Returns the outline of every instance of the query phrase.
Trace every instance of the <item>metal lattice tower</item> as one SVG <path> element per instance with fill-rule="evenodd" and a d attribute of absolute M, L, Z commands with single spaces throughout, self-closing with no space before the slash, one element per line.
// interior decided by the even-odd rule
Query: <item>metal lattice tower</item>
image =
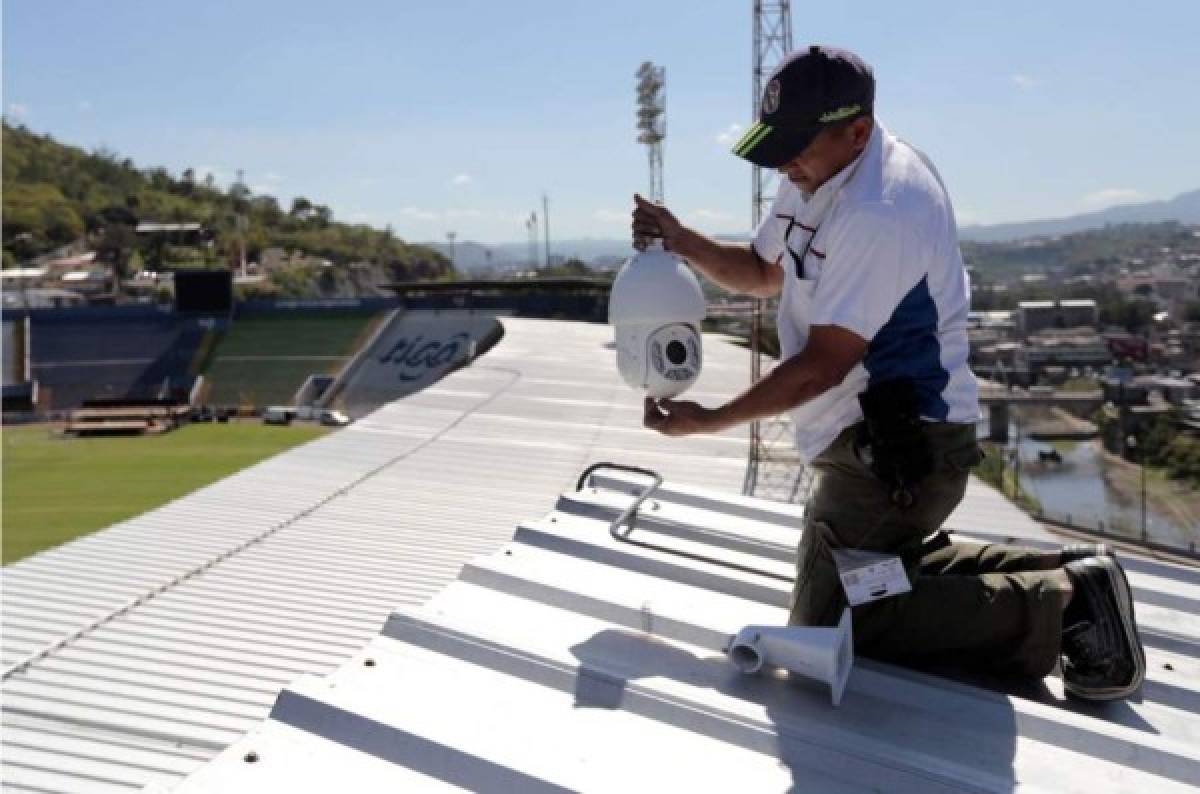
<path fill-rule="evenodd" d="M 666 134 L 665 68 L 656 66 L 647 60 L 637 70 L 637 141 L 647 146 L 649 173 L 649 201 L 663 203 L 663 150 L 662 143 Z"/>
<path fill-rule="evenodd" d="M 538 224 L 536 212 L 532 212 L 525 222 L 525 226 L 528 240 L 528 267 L 532 270 L 536 270 L 538 266 Z"/>
<path fill-rule="evenodd" d="M 779 0 L 775 2 L 753 1 L 752 98 L 751 119 L 757 119 L 766 78 L 792 49 L 790 0 Z M 756 166 L 752 170 L 752 227 L 756 229 L 774 197 L 772 189 L 776 174 Z"/>
<path fill-rule="evenodd" d="M 754 422 L 751 426 L 751 447 L 743 491 L 747 494 L 791 502 L 805 498 L 811 486 L 811 473 L 802 463 L 794 449 L 792 423 L 785 415 Z M 765 81 L 774 69 L 792 49 L 792 30 L 789 0 L 753 0 L 752 85 L 752 118 L 757 118 Z M 755 166 L 752 170 L 751 228 L 756 229 L 774 198 L 778 174 Z M 761 340 L 765 318 L 774 316 L 776 301 L 757 300 L 751 323 L 751 380 L 756 383 L 762 376 Z"/>

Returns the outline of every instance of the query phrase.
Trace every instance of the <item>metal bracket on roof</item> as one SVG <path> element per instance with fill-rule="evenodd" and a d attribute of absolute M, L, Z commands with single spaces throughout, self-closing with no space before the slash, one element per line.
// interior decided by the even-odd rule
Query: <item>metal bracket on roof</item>
<path fill-rule="evenodd" d="M 664 483 L 661 475 L 651 470 L 633 466 L 608 462 L 600 462 L 588 467 L 580 476 L 577 482 L 576 491 L 582 491 L 589 477 L 597 470 L 608 469 L 639 474 L 653 479 L 653 484 L 636 494 L 636 498 L 613 520 L 609 527 L 609 534 L 616 541 L 682 557 L 693 560 L 756 575 L 791 584 L 794 579 L 773 572 L 712 557 L 631 538 L 630 534 L 634 531 L 638 508 Z"/>

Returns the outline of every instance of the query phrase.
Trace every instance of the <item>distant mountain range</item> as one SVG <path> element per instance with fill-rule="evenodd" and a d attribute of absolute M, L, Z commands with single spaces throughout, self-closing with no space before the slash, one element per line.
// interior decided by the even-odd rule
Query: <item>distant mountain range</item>
<path fill-rule="evenodd" d="M 506 271 L 526 269 L 530 266 L 530 251 L 528 243 L 511 242 L 488 244 L 466 241 L 456 243 L 453 247 L 453 259 L 457 268 L 469 274 L 490 268 L 499 271 Z M 577 258 L 593 266 L 617 266 L 633 252 L 629 239 L 602 239 L 582 238 L 576 239 L 551 240 L 550 246 L 551 256 L 555 261 Z M 445 242 L 431 242 L 422 244 L 450 257 L 450 245 Z M 540 240 L 536 249 L 539 263 L 544 254 L 543 245 Z"/>
<path fill-rule="evenodd" d="M 1103 210 L 1054 219 L 991 225 L 975 225 L 962 227 L 959 231 L 961 239 L 979 242 L 1001 242 L 1033 237 L 1062 235 L 1112 225 L 1128 223 L 1152 223 L 1172 220 L 1187 224 L 1200 224 L 1200 189 L 1181 194 L 1169 200 L 1115 206 Z"/>
<path fill-rule="evenodd" d="M 1094 212 L 1053 219 L 991 225 L 971 225 L 960 229 L 960 239 L 978 242 L 1000 242 L 1040 236 L 1056 236 L 1123 223 L 1153 223 L 1173 220 L 1188 224 L 1200 224 L 1200 189 L 1167 200 L 1117 206 Z M 459 269 L 471 274 L 489 268 L 499 271 L 522 269 L 529 267 L 529 243 L 500 243 L 488 245 L 467 241 L 454 245 L 453 257 Z M 554 258 L 577 258 L 591 265 L 600 267 L 615 266 L 630 255 L 632 248 L 627 239 L 582 239 L 551 240 L 551 253 Z M 428 242 L 422 244 L 450 256 L 450 247 L 446 242 Z M 725 234 L 721 239 L 744 240 L 748 238 Z M 542 257 L 542 245 L 539 240 L 538 257 Z"/>

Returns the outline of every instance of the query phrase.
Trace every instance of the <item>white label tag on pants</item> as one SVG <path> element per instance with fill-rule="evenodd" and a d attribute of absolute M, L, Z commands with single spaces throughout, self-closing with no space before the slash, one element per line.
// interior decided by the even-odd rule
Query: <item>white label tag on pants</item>
<path fill-rule="evenodd" d="M 899 557 L 868 551 L 838 548 L 831 550 L 848 602 L 852 607 L 910 591 L 911 587 Z"/>

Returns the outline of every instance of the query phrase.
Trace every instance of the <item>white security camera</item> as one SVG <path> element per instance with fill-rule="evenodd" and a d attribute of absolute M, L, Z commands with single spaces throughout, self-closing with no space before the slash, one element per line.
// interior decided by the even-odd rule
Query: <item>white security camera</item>
<path fill-rule="evenodd" d="M 632 388 L 644 390 L 648 396 L 655 398 L 677 397 L 698 379 L 702 364 L 702 341 L 700 329 L 706 310 L 705 300 L 698 281 L 689 268 L 675 256 L 656 244 L 643 252 L 637 253 L 624 264 L 612 286 L 609 305 L 609 324 L 614 325 L 618 369 L 624 379 Z"/>

